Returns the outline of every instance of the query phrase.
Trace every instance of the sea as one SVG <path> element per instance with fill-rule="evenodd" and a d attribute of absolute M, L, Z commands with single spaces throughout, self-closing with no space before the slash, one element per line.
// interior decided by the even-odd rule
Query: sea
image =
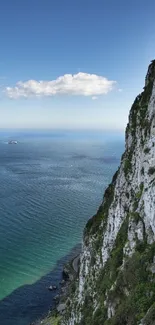
<path fill-rule="evenodd" d="M 124 134 L 120 132 L 90 131 L 8 130 L 0 130 L 0 137 L 0 325 L 27 325 L 47 314 L 48 310 L 53 306 L 53 297 L 55 293 L 49 291 L 48 287 L 53 284 L 58 286 L 62 276 L 62 269 L 64 264 L 79 251 L 83 230 L 88 219 L 95 214 L 103 198 L 104 191 L 118 167 L 124 147 Z M 18 144 L 7 144 L 11 140 L 16 140 Z"/>

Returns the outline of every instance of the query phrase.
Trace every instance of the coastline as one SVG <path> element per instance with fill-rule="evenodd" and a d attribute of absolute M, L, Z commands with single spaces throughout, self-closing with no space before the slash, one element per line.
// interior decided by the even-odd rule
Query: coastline
<path fill-rule="evenodd" d="M 59 321 L 61 320 L 62 315 L 66 314 L 65 313 L 66 306 L 68 294 L 71 288 L 72 283 L 77 279 L 79 270 L 79 265 L 81 249 L 80 247 L 80 251 L 73 256 L 67 263 L 65 263 L 62 269 L 62 279 L 59 284 L 59 288 L 58 286 L 55 291 L 55 295 L 53 298 L 54 306 L 50 309 L 45 317 L 39 319 L 34 322 L 33 322 L 28 325 L 59 325 Z"/>
<path fill-rule="evenodd" d="M 77 244 L 65 255 L 59 260 L 57 262 L 54 268 L 52 268 L 50 272 L 46 274 L 42 277 L 32 284 L 27 284 L 16 289 L 9 295 L 0 301 L 0 307 L 1 323 L 7 325 L 18 325 L 16 324 L 25 325 L 29 325 L 38 321 L 39 320 L 43 320 L 56 305 L 56 302 L 52 299 L 58 294 L 58 290 L 50 291 L 48 289 L 51 284 L 56 285 L 59 289 L 61 288 L 60 283 L 62 280 L 62 273 L 64 266 L 72 260 L 76 256 L 80 253 L 81 249 L 81 244 Z"/>

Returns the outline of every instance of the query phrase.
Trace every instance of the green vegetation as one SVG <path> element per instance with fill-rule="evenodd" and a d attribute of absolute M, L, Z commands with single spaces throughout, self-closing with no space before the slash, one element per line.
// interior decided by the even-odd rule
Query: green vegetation
<path fill-rule="evenodd" d="M 127 191 L 126 194 L 127 199 L 129 199 L 129 193 Z"/>
<path fill-rule="evenodd" d="M 107 218 L 109 210 L 109 209 L 114 199 L 114 195 L 115 183 L 111 183 L 105 191 L 104 198 L 103 206 L 105 215 L 106 215 Z"/>
<path fill-rule="evenodd" d="M 152 306 L 150 308 L 145 318 L 145 325 L 154 325 L 155 323 L 155 301 Z"/>
<path fill-rule="evenodd" d="M 138 325 L 138 323 L 145 315 L 149 309 L 146 319 L 146 325 L 152 325 L 151 321 L 154 319 L 155 309 L 154 300 L 155 302 L 155 283 L 149 266 L 153 263 L 153 259 L 155 254 L 155 243 L 151 245 L 147 244 L 146 239 L 142 242 L 137 242 L 136 252 L 130 258 L 126 258 L 124 266 L 122 269 L 123 255 L 123 249 L 127 239 L 128 221 L 129 216 L 128 215 L 121 227 L 116 239 L 115 245 L 105 266 L 101 271 L 99 277 L 96 281 L 96 290 L 97 294 L 96 298 L 98 302 L 98 307 L 94 315 L 92 312 L 92 299 L 89 293 L 85 296 L 85 300 L 82 309 L 82 318 L 81 325 L 89 325 L 87 324 L 96 325 L 130 325 L 128 324 Z M 116 306 L 116 312 L 114 316 L 107 321 L 107 310 L 104 304 L 106 298 Z M 133 213 L 132 216 L 135 220 L 140 218 L 138 213 Z"/>
<path fill-rule="evenodd" d="M 60 316 L 49 316 L 43 320 L 41 324 L 42 325 L 60 325 L 61 323 L 60 324 L 61 318 Z"/>
<path fill-rule="evenodd" d="M 96 311 L 93 316 L 93 319 L 91 323 L 89 324 L 96 325 L 103 325 L 107 318 L 107 309 L 104 307 L 101 308 L 100 306 Z M 88 325 L 88 323 L 86 324 Z"/>
<path fill-rule="evenodd" d="M 82 314 L 83 316 L 81 324 L 84 325 L 89 325 L 87 324 L 96 325 L 102 325 L 103 323 L 107 318 L 107 311 L 104 305 L 106 290 L 110 290 L 111 287 L 115 280 L 116 280 L 119 273 L 119 269 L 122 264 L 123 260 L 123 248 L 127 240 L 128 220 L 128 216 L 127 216 L 122 225 L 116 239 L 115 245 L 106 264 L 106 266 L 102 269 L 98 278 L 96 281 L 96 285 L 97 299 L 99 302 L 99 306 L 94 315 L 92 313 L 92 299 L 88 294 L 83 306 L 82 310 Z"/>
<path fill-rule="evenodd" d="M 155 300 L 155 283 L 153 280 L 153 275 L 149 269 L 149 265 L 153 262 L 153 258 L 155 254 L 155 244 L 150 245 L 150 246 L 145 243 L 145 249 L 141 252 L 136 251 L 130 259 L 129 257 L 124 266 L 124 270 L 121 270 L 117 278 L 116 284 L 114 288 L 110 293 L 110 301 L 117 302 L 116 307 L 116 314 L 110 320 L 106 321 L 104 325 L 119 325 L 121 324 L 126 325 L 130 324 L 137 325 L 138 323 L 144 316 L 151 306 L 151 308 L 148 317 L 147 325 L 153 325 L 151 322 L 154 316 L 155 311 L 155 307 L 153 304 Z M 126 290 L 129 293 L 126 296 Z"/>
<path fill-rule="evenodd" d="M 148 171 L 149 176 L 150 175 L 153 175 L 155 172 L 155 167 L 150 167 Z"/>
<path fill-rule="evenodd" d="M 103 221 L 104 226 L 105 226 L 107 221 L 108 213 L 110 206 L 113 201 L 114 195 L 115 181 L 109 185 L 105 192 L 104 197 L 103 203 L 99 208 L 97 212 L 87 223 L 85 229 L 85 237 L 88 233 L 90 234 L 94 234 L 97 232 L 99 232 L 99 227 L 101 224 L 102 219 Z"/>
<path fill-rule="evenodd" d="M 130 159 L 128 158 L 126 158 L 124 164 L 124 171 L 126 178 L 128 174 L 130 172 L 132 168 L 132 164 Z"/>
<path fill-rule="evenodd" d="M 141 212 L 143 205 L 142 195 L 144 190 L 144 185 L 142 182 L 136 192 L 132 187 L 129 193 L 126 186 L 124 194 L 127 199 L 131 199 L 131 206 L 124 206 L 123 215 L 124 220 L 117 235 L 112 251 L 109 247 L 109 257 L 103 268 L 101 268 L 98 274 L 93 272 L 97 254 L 101 251 L 104 233 L 104 229 L 106 228 L 109 209 L 114 201 L 115 193 L 115 185 L 119 170 L 117 171 L 113 178 L 112 182 L 105 192 L 103 202 L 96 214 L 87 223 L 84 234 L 86 244 L 91 242 L 91 256 L 90 263 L 92 270 L 90 277 L 86 277 L 84 288 L 84 302 L 82 306 L 75 306 L 81 310 L 82 318 L 80 324 L 75 325 L 139 325 L 141 320 L 144 319 L 144 325 L 155 325 L 155 273 L 153 273 L 151 266 L 154 261 L 155 253 L 155 243 L 151 244 L 147 244 L 147 237 L 143 215 Z M 144 90 L 136 99 L 130 111 L 129 122 L 126 129 L 126 140 L 130 134 L 132 136 L 130 145 L 122 156 L 122 160 L 124 173 L 127 180 L 131 172 L 134 172 L 133 155 L 135 151 L 137 136 L 140 138 L 141 151 L 145 143 L 146 137 L 149 136 L 151 122 L 148 115 L 148 105 L 152 92 L 153 83 L 155 79 L 155 59 L 149 68 Z M 124 248 L 128 241 L 128 232 L 131 226 L 136 226 L 140 221 L 143 233 L 143 240 L 139 240 L 135 230 L 135 249 L 131 257 L 127 255 L 128 244 L 124 253 Z M 108 320 L 107 309 L 108 304 L 114 307 L 115 314 Z M 150 167 L 148 171 L 149 176 L 155 174 L 155 167 Z M 143 154 L 148 154 L 150 149 L 146 146 Z M 97 308 L 94 313 L 93 307 L 95 299 Z M 144 167 L 141 167 L 141 174 L 144 175 Z M 95 296 L 92 297 L 92 289 Z M 134 222 L 129 224 L 129 220 Z"/>
<path fill-rule="evenodd" d="M 95 233 L 98 229 L 100 225 L 102 220 L 104 217 L 104 210 L 102 205 L 101 205 L 98 210 L 96 214 L 97 215 L 95 215 L 90 219 L 88 221 L 85 228 L 85 234 L 91 232 L 91 234 Z"/>
<path fill-rule="evenodd" d="M 131 220 L 132 218 L 133 220 L 137 225 L 138 223 L 141 219 L 141 218 L 138 212 L 134 212 L 130 213 Z"/>
<path fill-rule="evenodd" d="M 132 159 L 135 147 L 135 146 L 136 145 L 132 144 L 129 150 L 125 152 L 124 159 L 124 169 L 125 177 L 128 178 L 129 173 L 133 172 L 132 171 Z"/>
<path fill-rule="evenodd" d="M 150 148 L 146 147 L 144 150 L 144 153 L 147 154 L 150 152 Z"/>
<path fill-rule="evenodd" d="M 140 200 L 140 198 L 141 198 L 144 187 L 144 185 L 145 184 L 141 183 L 139 189 L 139 190 L 136 194 L 136 199 Z"/>
<path fill-rule="evenodd" d="M 99 229 L 99 227 L 101 224 L 102 219 L 105 227 L 107 219 L 109 209 L 112 202 L 113 202 L 114 196 L 115 183 L 118 175 L 119 169 L 114 175 L 112 181 L 112 182 L 105 191 L 103 199 L 103 204 L 101 204 L 96 214 L 90 219 L 88 221 L 85 228 L 85 235 L 87 235 L 88 233 L 95 234 Z"/>
<path fill-rule="evenodd" d="M 139 95 L 135 100 L 131 108 L 129 118 L 129 124 L 127 125 L 126 134 L 126 138 L 129 131 L 130 131 L 133 138 L 134 139 L 135 137 L 137 125 L 138 120 L 137 118 L 137 114 L 140 108 L 139 105 L 140 101 L 139 99 Z"/>
<path fill-rule="evenodd" d="M 150 129 L 150 123 L 151 123 L 148 118 L 148 110 L 147 112 L 148 107 L 148 103 L 149 103 L 152 92 L 153 84 L 155 77 L 155 59 L 151 64 L 148 71 L 149 71 L 149 75 L 147 77 L 147 82 L 143 92 L 136 98 L 131 108 L 130 114 L 129 117 L 129 124 L 127 125 L 126 132 L 126 140 L 128 136 L 129 131 L 131 133 L 132 137 L 132 144 L 135 144 L 136 138 L 136 132 L 137 128 L 140 128 L 140 130 L 143 130 L 144 137 L 141 133 L 141 145 L 144 145 L 147 135 L 149 135 Z"/>
<path fill-rule="evenodd" d="M 134 211 L 136 211 L 138 207 L 138 205 L 142 195 L 144 187 L 144 185 L 145 184 L 141 183 L 139 189 L 140 190 L 136 192 L 133 196 L 133 207 Z"/>
<path fill-rule="evenodd" d="M 141 170 L 141 174 L 144 175 L 144 167 L 142 167 Z"/>

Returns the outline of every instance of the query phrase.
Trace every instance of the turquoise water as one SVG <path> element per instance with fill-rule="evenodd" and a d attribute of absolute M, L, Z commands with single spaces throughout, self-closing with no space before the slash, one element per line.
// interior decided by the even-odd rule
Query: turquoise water
<path fill-rule="evenodd" d="M 71 249 L 81 241 L 83 228 L 89 217 L 93 215 L 101 202 L 104 191 L 119 163 L 120 156 L 123 150 L 124 142 L 121 136 L 103 134 L 55 133 L 21 133 L 13 134 L 6 132 L 0 134 L 0 300 L 0 315 L 4 325 L 27 325 L 34 317 L 36 310 L 45 311 L 49 304 L 50 297 L 45 285 L 60 279 L 61 269 L 64 257 L 68 255 Z M 18 141 L 18 145 L 8 145 L 7 141 L 12 138 Z M 44 297 L 44 301 L 40 302 L 40 295 Z M 47 293 L 42 292 L 44 287 Z"/>

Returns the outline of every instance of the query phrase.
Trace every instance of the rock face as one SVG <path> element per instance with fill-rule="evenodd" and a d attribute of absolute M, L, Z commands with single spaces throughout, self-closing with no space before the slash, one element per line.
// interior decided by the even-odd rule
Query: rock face
<path fill-rule="evenodd" d="M 94 217 L 89 220 L 84 230 L 82 254 L 80 260 L 80 267 L 79 278 L 77 282 L 75 291 L 68 300 L 68 305 L 66 314 L 62 322 L 63 325 L 149 325 L 155 324 L 155 61 L 151 61 L 145 81 L 145 86 L 143 91 L 135 100 L 132 106 L 129 116 L 129 122 L 126 129 L 126 145 L 125 152 L 122 157 L 120 166 L 113 178 L 111 183 L 105 192 L 102 204 Z"/>

